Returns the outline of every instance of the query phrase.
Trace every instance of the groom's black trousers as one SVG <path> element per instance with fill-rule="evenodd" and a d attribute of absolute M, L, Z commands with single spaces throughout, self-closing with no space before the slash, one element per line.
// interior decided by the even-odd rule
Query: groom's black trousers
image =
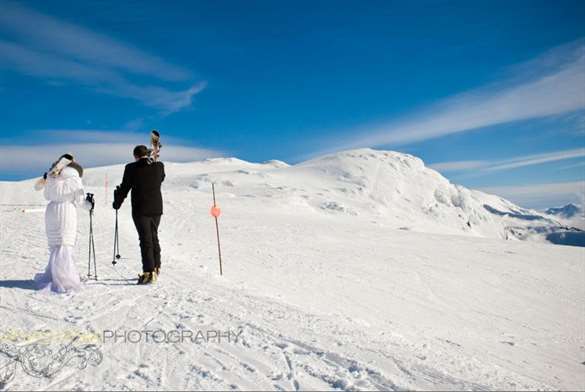
<path fill-rule="evenodd" d="M 138 215 L 133 215 L 133 220 L 139 236 L 143 268 L 143 272 L 152 272 L 156 267 L 160 268 L 161 262 L 161 251 L 158 236 L 158 227 L 161 219 L 161 215 L 148 216 Z"/>

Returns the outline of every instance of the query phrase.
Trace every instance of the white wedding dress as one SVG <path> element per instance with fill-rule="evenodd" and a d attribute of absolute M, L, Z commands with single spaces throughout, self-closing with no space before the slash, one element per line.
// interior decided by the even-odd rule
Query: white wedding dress
<path fill-rule="evenodd" d="M 81 286 L 80 277 L 77 271 L 73 257 L 77 231 L 77 207 L 91 208 L 91 204 L 85 200 L 85 194 L 82 182 L 77 170 L 66 166 L 56 178 L 48 177 L 44 190 L 44 197 L 49 201 L 45 213 L 45 223 L 50 255 L 48 265 L 43 273 L 35 275 L 34 280 L 38 289 L 60 293 L 79 290 Z"/>

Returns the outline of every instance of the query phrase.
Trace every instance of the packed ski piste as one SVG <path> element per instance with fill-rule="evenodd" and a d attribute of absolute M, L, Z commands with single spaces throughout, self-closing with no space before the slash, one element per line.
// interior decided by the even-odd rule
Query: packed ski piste
<path fill-rule="evenodd" d="M 218 158 L 188 163 L 164 162 L 160 132 L 152 130 L 150 145 L 129 146 L 130 164 L 83 169 L 83 157 L 65 151 L 39 180 L 0 183 L 0 258 L 0 389 L 15 390 L 480 390 L 488 389 L 519 390 L 585 389 L 585 260 L 584 248 L 551 244 L 567 234 L 580 237 L 582 228 L 568 226 L 553 214 L 524 209 L 502 198 L 455 185 L 412 155 L 369 149 L 343 151 L 293 165 L 278 161 L 252 163 L 234 158 Z M 106 193 L 109 179 L 117 183 L 111 204 Z"/>

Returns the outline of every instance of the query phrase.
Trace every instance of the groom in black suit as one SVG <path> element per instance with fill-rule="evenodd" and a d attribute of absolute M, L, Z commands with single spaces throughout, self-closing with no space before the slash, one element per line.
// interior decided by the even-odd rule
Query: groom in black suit
<path fill-rule="evenodd" d="M 136 162 L 126 164 L 122 182 L 115 190 L 113 208 L 119 210 L 128 193 L 131 189 L 132 216 L 139 236 L 143 268 L 143 273 L 139 278 L 138 284 L 150 284 L 156 282 L 157 278 L 160 273 L 161 261 L 161 251 L 158 236 L 158 229 L 163 209 L 163 203 L 161 191 L 161 185 L 165 178 L 164 164 L 158 161 L 154 162 L 149 158 L 150 150 L 144 145 L 135 146 L 133 153 Z"/>

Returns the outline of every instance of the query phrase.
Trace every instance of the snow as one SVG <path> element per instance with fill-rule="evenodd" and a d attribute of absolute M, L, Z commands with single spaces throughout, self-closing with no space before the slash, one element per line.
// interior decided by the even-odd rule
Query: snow
<path fill-rule="evenodd" d="M 165 212 L 160 231 L 163 253 L 162 275 L 156 286 L 136 286 L 133 279 L 140 270 L 137 238 L 127 203 L 120 211 L 121 262 L 112 267 L 114 213 L 104 201 L 104 179 L 107 172 L 110 191 L 121 179 L 123 165 L 86 170 L 85 182 L 98 200 L 95 223 L 99 281 L 86 282 L 83 292 L 66 296 L 44 295 L 31 289 L 29 279 L 46 266 L 47 254 L 42 213 L 22 213 L 22 209 L 44 204 L 41 195 L 32 191 L 33 180 L 0 184 L 0 331 L 88 331 L 101 334 L 106 330 L 242 330 L 239 342 L 128 343 L 98 342 L 104 362 L 82 371 L 68 366 L 52 379 L 33 378 L 21 371 L 7 386 L 12 390 L 49 389 L 246 389 L 436 389 L 585 389 L 585 248 L 551 245 L 532 228 L 536 226 L 555 228 L 559 222 L 539 212 L 523 209 L 501 198 L 455 185 L 411 155 L 365 149 L 334 154 L 291 166 L 275 161 L 255 164 L 229 157 L 190 163 L 166 163 L 167 179 L 164 185 Z M 216 182 L 217 200 L 222 212 L 220 219 L 224 276 L 219 277 L 214 221 L 209 215 L 212 182 Z M 86 274 L 88 216 L 80 215 L 77 257 L 79 273 Z M 514 229 L 526 235 L 512 235 Z"/>

